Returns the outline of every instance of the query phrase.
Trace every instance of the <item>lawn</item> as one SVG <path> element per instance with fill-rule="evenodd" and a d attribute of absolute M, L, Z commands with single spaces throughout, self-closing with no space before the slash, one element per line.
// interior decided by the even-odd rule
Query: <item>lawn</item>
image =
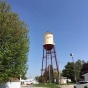
<path fill-rule="evenodd" d="M 41 87 L 54 88 L 59 88 L 59 84 L 53 83 L 49 84 L 51 83 L 40 83 L 42 84 L 37 84 L 33 86 Z"/>
<path fill-rule="evenodd" d="M 42 84 L 37 84 L 33 86 L 39 87 L 43 87 L 52 88 L 60 88 L 60 86 L 67 85 L 71 85 L 75 83 L 62 84 L 61 85 L 54 83 L 49 84 L 51 83 L 40 83 Z"/>

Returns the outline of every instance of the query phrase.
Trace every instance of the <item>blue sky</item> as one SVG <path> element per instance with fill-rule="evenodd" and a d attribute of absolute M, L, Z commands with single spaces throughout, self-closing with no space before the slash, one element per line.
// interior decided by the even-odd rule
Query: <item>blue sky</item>
<path fill-rule="evenodd" d="M 12 10 L 17 13 L 19 14 L 20 19 L 24 21 L 28 24 L 30 32 L 29 34 L 30 38 L 30 51 L 28 57 L 28 62 L 29 68 L 27 73 L 27 77 L 30 77 L 30 74 L 33 78 L 34 77 L 41 74 L 40 70 L 42 65 L 41 61 L 42 62 L 43 44 L 43 35 L 47 30 L 53 33 L 54 35 L 54 40 L 56 49 L 57 57 L 57 58 L 60 63 L 60 69 L 62 70 L 68 61 L 71 62 L 72 60 L 69 54 L 72 53 L 74 54 L 74 59 L 76 62 L 78 58 L 79 59 L 87 61 L 88 59 L 88 0 L 5 0 L 12 6 Z"/>

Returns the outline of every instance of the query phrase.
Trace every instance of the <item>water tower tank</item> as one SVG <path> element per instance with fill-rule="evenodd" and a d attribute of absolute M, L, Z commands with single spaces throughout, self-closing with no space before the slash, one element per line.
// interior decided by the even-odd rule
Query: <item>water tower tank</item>
<path fill-rule="evenodd" d="M 52 49 L 54 45 L 54 43 L 53 34 L 49 32 L 46 32 L 44 35 L 44 45 L 43 45 L 46 50 L 52 50 Z"/>

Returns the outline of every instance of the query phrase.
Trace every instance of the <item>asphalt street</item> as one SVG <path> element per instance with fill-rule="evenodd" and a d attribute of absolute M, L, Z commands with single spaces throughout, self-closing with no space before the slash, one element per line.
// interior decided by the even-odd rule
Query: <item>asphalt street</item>
<path fill-rule="evenodd" d="M 23 88 L 46 88 L 44 87 L 37 87 L 30 86 L 26 87 L 20 87 Z M 65 85 L 67 86 L 63 86 L 60 88 L 73 88 L 73 85 L 68 85 L 70 86 Z"/>
<path fill-rule="evenodd" d="M 24 86 L 20 88 L 46 88 L 44 87 L 38 87 L 28 86 Z"/>
<path fill-rule="evenodd" d="M 60 88 L 74 88 L 73 85 L 68 85 L 70 86 L 63 86 Z"/>

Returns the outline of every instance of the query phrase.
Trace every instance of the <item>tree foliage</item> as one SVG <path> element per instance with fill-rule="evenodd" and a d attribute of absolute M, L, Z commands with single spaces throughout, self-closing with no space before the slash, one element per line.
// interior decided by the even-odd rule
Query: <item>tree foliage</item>
<path fill-rule="evenodd" d="M 46 78 L 46 74 L 45 76 L 46 73 L 44 71 L 43 76 L 41 81 L 41 76 L 36 76 L 35 79 L 39 82 L 45 82 L 47 80 L 49 81 L 49 74 L 47 70 L 47 79 Z M 54 71 L 53 74 L 55 80 L 58 76 L 58 75 L 57 71 Z M 53 82 L 53 80 L 52 73 L 50 71 L 51 76 L 50 74 L 51 78 L 51 82 Z"/>
<path fill-rule="evenodd" d="M 49 67 L 47 68 L 45 68 L 42 78 L 42 81 L 45 82 L 49 81 L 54 82 L 54 75 L 53 71 L 54 73 L 53 66 L 51 64 L 47 66 Z"/>
<path fill-rule="evenodd" d="M 82 62 L 79 58 L 75 63 L 76 73 L 76 77 L 78 81 L 81 80 L 80 75 L 80 71 L 82 68 L 82 67 L 85 62 L 83 59 Z"/>
<path fill-rule="evenodd" d="M 55 71 L 53 67 L 50 63 L 50 65 L 48 65 L 48 69 L 45 69 L 44 73 L 43 74 L 42 81 L 46 82 L 49 81 L 47 82 L 51 81 L 49 82 L 54 82 L 54 78 L 55 80 L 58 76 L 58 73 L 56 69 Z M 61 74 L 61 73 L 60 72 L 60 74 Z"/>
<path fill-rule="evenodd" d="M 80 77 L 83 78 L 85 77 L 81 76 L 86 73 L 88 73 L 88 62 L 86 63 L 84 63 L 80 71 Z"/>
<path fill-rule="evenodd" d="M 74 66 L 72 65 L 75 65 L 71 62 L 68 62 L 64 69 L 62 71 L 62 76 L 66 77 L 72 80 L 73 82 L 74 80 Z"/>
<path fill-rule="evenodd" d="M 83 59 L 82 62 L 79 58 L 75 63 L 71 62 L 68 62 L 64 69 L 62 71 L 62 76 L 69 78 L 73 81 L 75 81 L 74 67 L 75 64 L 75 69 L 76 77 L 78 81 L 81 80 L 80 75 L 80 71 L 82 67 L 82 66 L 85 62 Z"/>
<path fill-rule="evenodd" d="M 36 76 L 35 78 L 39 83 L 40 77 L 40 76 Z"/>
<path fill-rule="evenodd" d="M 53 74 L 54 74 L 54 78 L 55 80 L 58 76 L 58 75 L 57 71 L 54 71 Z"/>
<path fill-rule="evenodd" d="M 28 59 L 27 58 L 27 54 L 29 50 L 29 43 L 28 32 L 28 28 L 25 22 L 21 21 L 17 13 L 12 12 L 11 7 L 10 5 L 5 2 L 0 1 L 0 68 L 1 66 L 3 67 L 3 71 L 0 71 L 0 81 L 3 82 L 1 81 L 6 81 L 11 77 L 15 77 L 19 78 L 20 74 L 23 76 L 25 76 L 26 73 L 28 68 L 27 67 L 27 63 Z"/>

